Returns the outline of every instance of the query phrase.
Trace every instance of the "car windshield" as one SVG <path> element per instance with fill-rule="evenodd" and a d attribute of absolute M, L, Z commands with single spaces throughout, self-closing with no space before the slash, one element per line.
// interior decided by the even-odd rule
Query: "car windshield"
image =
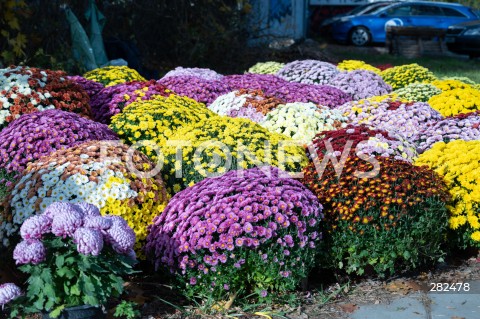
<path fill-rule="evenodd" d="M 361 12 L 367 8 L 373 5 L 371 4 L 367 4 L 365 5 L 361 5 L 357 7 L 356 7 L 347 13 L 347 15 L 355 15 Z"/>
<path fill-rule="evenodd" d="M 370 14 L 376 12 L 376 11 L 385 7 L 389 5 L 390 5 L 390 3 L 386 3 L 384 4 L 376 4 L 378 5 L 371 7 L 373 8 L 369 8 L 362 13 L 364 14 Z"/>
<path fill-rule="evenodd" d="M 368 14 L 376 10 L 381 7 L 382 7 L 392 4 L 390 3 L 368 3 L 370 4 L 360 5 L 356 7 L 350 11 L 345 14 L 348 15 L 367 14 Z"/>
<path fill-rule="evenodd" d="M 375 10 L 369 13 L 370 14 L 376 14 L 382 12 L 388 8 L 393 7 L 392 4 L 387 4 L 387 5 L 379 7 L 375 7 Z"/>

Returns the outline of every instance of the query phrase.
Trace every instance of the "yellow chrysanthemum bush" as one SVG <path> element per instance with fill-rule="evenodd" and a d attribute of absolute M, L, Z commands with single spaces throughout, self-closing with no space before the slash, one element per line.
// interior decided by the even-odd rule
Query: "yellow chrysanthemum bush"
<path fill-rule="evenodd" d="M 137 71 L 126 66 L 105 66 L 107 67 L 98 68 L 87 72 L 82 76 L 86 79 L 101 83 L 105 86 L 111 86 L 127 82 L 134 81 L 146 81 L 146 79 L 140 75 Z"/>
<path fill-rule="evenodd" d="M 363 61 L 357 60 L 343 60 L 342 62 L 338 63 L 337 68 L 341 70 L 348 71 L 359 70 L 368 70 L 380 75 L 382 71 L 380 69 L 373 66 Z"/>
<path fill-rule="evenodd" d="M 460 247 L 465 248 L 469 246 L 480 247 L 480 185 L 478 182 L 480 175 L 480 141 L 473 141 L 455 140 L 448 143 L 440 142 L 434 144 L 432 148 L 421 154 L 414 164 L 418 166 L 423 165 L 428 166 L 442 176 L 447 184 L 450 193 L 452 197 L 452 202 L 449 208 L 451 213 L 449 221 L 449 226 L 455 232 L 456 242 Z"/>
<path fill-rule="evenodd" d="M 444 116 L 451 116 L 456 115 L 462 113 L 467 113 L 475 111 L 480 109 L 480 91 L 472 88 L 466 88 L 464 89 L 459 88 L 455 89 L 449 90 L 438 95 L 431 97 L 428 102 L 432 108 L 440 112 Z"/>
<path fill-rule="evenodd" d="M 115 141 L 89 141 L 70 148 L 56 151 L 31 164 L 19 175 L 16 183 L 9 189 L 9 193 L 4 202 L 5 210 L 0 222 L 0 235 L 4 240 L 4 245 L 8 243 L 8 239 L 16 236 L 21 225 L 26 219 L 34 215 L 42 213 L 52 202 L 68 202 L 75 203 L 86 202 L 97 206 L 103 214 L 111 214 L 123 217 L 136 233 L 137 240 L 135 248 L 139 253 L 147 234 L 147 226 L 152 222 L 153 218 L 162 212 L 167 203 L 167 194 L 160 174 L 155 174 L 155 165 L 143 154 L 130 148 L 125 144 Z"/>
<path fill-rule="evenodd" d="M 140 150 L 148 156 L 152 161 L 157 162 L 159 153 L 156 149 L 156 145 L 164 145 L 171 135 L 183 126 L 198 122 L 204 119 L 217 116 L 214 112 L 210 111 L 205 105 L 187 97 L 183 97 L 172 94 L 167 97 L 159 96 L 154 96 L 152 100 L 138 101 L 132 103 L 123 109 L 122 113 L 117 114 L 111 118 L 111 123 L 110 128 L 117 133 L 118 136 L 128 144 L 137 144 Z"/>
<path fill-rule="evenodd" d="M 473 87 L 472 86 L 457 79 L 444 79 L 440 80 L 436 80 L 431 83 L 433 85 L 439 89 L 443 91 L 449 91 L 455 89 L 470 89 Z"/>
<path fill-rule="evenodd" d="M 300 172 L 308 161 L 304 147 L 291 139 L 281 134 L 271 132 L 250 120 L 217 116 L 202 121 L 190 124 L 178 129 L 170 138 L 169 145 L 160 145 L 165 157 L 165 163 L 163 171 L 164 180 L 175 193 L 208 177 L 218 176 L 230 170 L 239 170 L 268 165 L 278 167 L 288 172 Z"/>
<path fill-rule="evenodd" d="M 391 85 L 393 90 L 399 89 L 404 87 L 412 83 L 429 83 L 437 79 L 436 78 L 433 73 L 426 68 L 419 65 L 415 63 L 406 65 L 396 66 L 382 71 L 381 75 L 385 82 Z"/>

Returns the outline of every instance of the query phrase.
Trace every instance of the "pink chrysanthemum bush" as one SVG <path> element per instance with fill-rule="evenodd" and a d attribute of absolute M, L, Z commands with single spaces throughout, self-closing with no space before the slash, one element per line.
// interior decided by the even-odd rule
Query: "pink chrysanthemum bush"
<path fill-rule="evenodd" d="M 94 306 L 104 305 L 110 297 L 120 295 L 123 290 L 123 276 L 134 273 L 133 268 L 136 262 L 134 249 L 135 233 L 122 217 L 113 215 L 101 216 L 99 209 L 95 206 L 84 202 L 74 204 L 63 202 L 54 202 L 40 215 L 35 215 L 25 220 L 20 229 L 22 239 L 13 250 L 13 257 L 20 270 L 29 276 L 28 287 L 24 296 L 20 297 L 19 288 L 0 286 L 0 295 L 6 295 L 7 302 L 12 300 L 12 316 L 41 312 L 49 312 L 52 317 L 58 316 L 64 308 L 87 304 Z M 3 306 L 5 300 L 0 300 Z"/>
<path fill-rule="evenodd" d="M 165 267 L 176 275 L 187 296 L 209 295 L 217 301 L 242 295 L 257 295 L 259 299 L 265 301 L 273 293 L 279 295 L 295 288 L 299 281 L 307 275 L 314 262 L 317 244 L 321 237 L 319 230 L 322 216 L 322 206 L 311 192 L 299 182 L 287 177 L 286 173 L 275 168 L 267 166 L 240 171 L 231 171 L 220 177 L 206 179 L 176 194 L 161 215 L 156 218 L 150 227 L 146 247 L 146 253 L 154 263 L 157 269 Z"/>
<path fill-rule="evenodd" d="M 118 140 L 117 135 L 105 125 L 98 123 L 74 113 L 54 109 L 41 112 L 37 112 L 23 115 L 13 122 L 6 128 L 0 132 L 0 169 L 5 169 L 8 173 L 17 172 L 22 172 L 28 164 L 48 155 L 57 150 L 65 149 L 70 147 L 87 141 L 98 140 Z"/>

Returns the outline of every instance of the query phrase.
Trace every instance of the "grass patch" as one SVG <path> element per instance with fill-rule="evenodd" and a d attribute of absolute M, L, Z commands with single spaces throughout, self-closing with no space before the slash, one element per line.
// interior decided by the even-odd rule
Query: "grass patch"
<path fill-rule="evenodd" d="M 361 60 L 374 65 L 385 64 L 400 65 L 414 63 L 418 63 L 418 64 L 428 68 L 438 77 L 464 76 L 469 78 L 477 83 L 480 83 L 480 59 L 473 60 L 463 57 L 431 57 L 409 58 L 382 53 L 374 52 L 374 48 L 365 48 L 364 52 L 359 51 L 358 49 L 345 46 L 331 46 L 329 45 L 327 49 L 331 52 L 340 60 L 345 60 L 350 59 Z"/>

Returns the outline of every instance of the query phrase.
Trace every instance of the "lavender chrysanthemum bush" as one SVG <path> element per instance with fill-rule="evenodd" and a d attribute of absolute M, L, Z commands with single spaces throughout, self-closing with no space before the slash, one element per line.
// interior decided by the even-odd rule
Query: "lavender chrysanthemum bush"
<path fill-rule="evenodd" d="M 55 202 L 50 205 L 42 214 L 33 216 L 25 220 L 21 227 L 20 233 L 23 240 L 16 247 L 14 253 L 14 258 L 18 264 L 26 264 L 28 263 L 37 264 L 45 260 L 45 249 L 42 242 L 45 238 L 47 242 L 52 238 L 57 237 L 75 244 L 78 252 L 84 255 L 99 256 L 104 246 L 108 243 L 117 254 L 135 254 L 133 250 L 135 242 L 135 232 L 129 227 L 127 222 L 120 216 L 111 215 L 101 216 L 100 211 L 96 206 L 84 202 L 76 204 L 61 202 Z"/>
<path fill-rule="evenodd" d="M 19 297 L 23 294 L 22 293 L 19 287 L 12 283 L 6 283 L 0 285 L 0 306 L 3 308 L 6 304 Z"/>
<path fill-rule="evenodd" d="M 348 117 L 352 124 L 366 124 L 377 129 L 382 129 L 388 131 L 395 131 L 402 134 L 408 141 L 413 142 L 417 133 L 430 124 L 442 119 L 441 114 L 435 110 L 427 103 L 420 102 L 412 103 L 406 103 L 389 99 L 379 102 L 367 99 L 344 104 L 338 108 Z"/>
<path fill-rule="evenodd" d="M 374 96 L 381 96 L 389 93 L 393 90 L 390 85 L 386 84 L 380 76 L 371 71 L 363 70 L 355 70 L 348 72 L 342 72 L 337 74 L 331 79 L 330 84 L 340 89 L 346 93 L 351 95 L 354 100 L 359 100 Z"/>
<path fill-rule="evenodd" d="M 335 107 L 352 100 L 351 96 L 339 89 L 328 85 L 322 85 L 306 84 L 286 81 L 274 75 L 266 74 L 254 74 L 248 73 L 241 75 L 230 75 L 223 78 L 222 82 L 226 84 L 230 91 L 245 89 L 250 90 L 262 90 L 268 96 L 275 97 L 287 103 L 301 102 L 306 103 L 310 102 L 324 106 Z"/>
<path fill-rule="evenodd" d="M 330 63 L 316 60 L 299 60 L 288 63 L 276 73 L 276 75 L 288 81 L 309 84 L 319 84 L 321 85 L 330 84 L 332 78 L 339 73 L 339 71 L 336 66 Z"/>
<path fill-rule="evenodd" d="M 175 69 L 168 72 L 161 78 L 164 79 L 173 76 L 194 76 L 202 79 L 209 80 L 221 80 L 223 76 L 215 71 L 207 68 L 190 68 L 176 67 Z"/>
<path fill-rule="evenodd" d="M 197 102 L 204 103 L 208 105 L 212 103 L 217 97 L 230 91 L 226 85 L 222 81 L 216 80 L 208 80 L 194 76 L 189 76 L 184 75 L 180 76 L 171 76 L 161 79 L 157 82 L 165 86 L 179 95 L 188 97 L 197 101 Z"/>
<path fill-rule="evenodd" d="M 21 310 L 23 314 L 38 312 L 49 312 L 59 307 L 71 307 L 85 304 L 95 306 L 104 305 L 111 296 L 119 296 L 123 289 L 122 277 L 133 273 L 132 267 L 136 262 L 134 249 L 135 241 L 135 234 L 122 217 L 109 215 L 102 217 L 98 208 L 85 202 L 74 204 L 63 202 L 54 202 L 42 214 L 27 218 L 21 227 L 22 241 L 14 248 L 13 257 L 20 270 L 30 276 L 27 281 L 29 285 L 25 296 L 14 301 L 12 305 L 12 317 Z M 0 304 L 5 304 L 22 293 L 14 287 L 5 290 L 2 284 L 0 288 Z"/>
<path fill-rule="evenodd" d="M 125 107 L 133 102 L 151 99 L 154 95 L 169 96 L 172 92 L 165 87 L 154 80 L 144 81 L 146 82 L 136 81 L 123 83 L 112 86 L 106 87 L 99 92 L 90 102 L 94 119 L 98 122 L 108 124 L 111 122 L 111 117 L 122 112 Z"/>
<path fill-rule="evenodd" d="M 247 295 L 254 293 L 261 299 L 266 298 L 268 292 L 282 293 L 295 288 L 301 278 L 306 276 L 313 264 L 316 253 L 316 246 L 322 236 L 318 231 L 322 217 L 322 206 L 313 194 L 298 181 L 285 177 L 285 173 L 275 168 L 266 166 L 262 168 L 254 168 L 242 171 L 231 171 L 218 178 L 208 178 L 174 196 L 162 214 L 158 216 L 150 227 L 145 250 L 157 268 L 165 267 L 175 274 L 183 286 L 187 296 L 209 295 L 218 301 L 237 294 Z"/>
<path fill-rule="evenodd" d="M 437 142 L 443 142 L 447 143 L 453 140 L 463 140 L 465 141 L 480 140 L 480 113 L 478 111 L 445 118 L 427 126 L 419 132 L 415 139 L 418 146 L 419 153 L 423 153 L 432 147 Z"/>
<path fill-rule="evenodd" d="M 40 112 L 22 115 L 5 129 L 0 132 L 0 168 L 4 168 L 8 172 L 22 172 L 26 167 L 28 163 L 38 160 L 43 156 L 47 156 L 57 150 L 64 149 L 87 141 L 98 140 L 118 140 L 116 133 L 109 129 L 107 126 L 82 117 L 74 113 L 54 109 Z"/>

